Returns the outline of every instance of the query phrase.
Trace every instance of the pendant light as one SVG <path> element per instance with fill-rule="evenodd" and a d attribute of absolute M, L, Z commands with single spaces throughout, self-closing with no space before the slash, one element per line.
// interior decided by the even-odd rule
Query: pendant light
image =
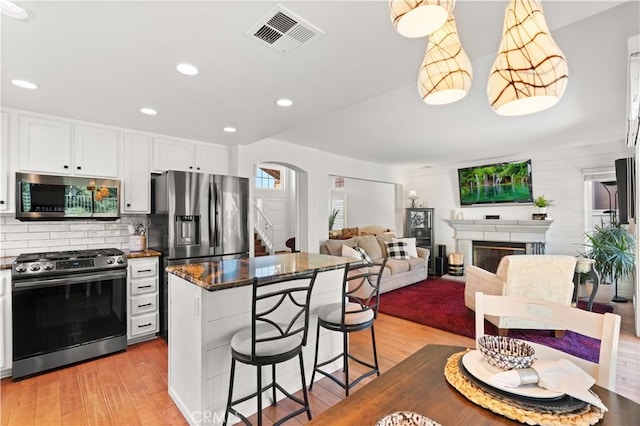
<path fill-rule="evenodd" d="M 389 5 L 389 9 L 391 20 L 397 32 L 403 36 L 410 38 L 417 38 L 426 36 L 442 26 L 447 20 L 449 14 L 453 11 L 455 0 L 390 0 Z"/>
<path fill-rule="evenodd" d="M 418 90 L 424 102 L 431 105 L 439 105 L 451 103 L 459 100 L 466 96 L 471 86 L 473 76 L 472 65 L 460 42 L 457 32 L 454 16 L 452 12 L 445 24 L 429 36 L 427 50 L 419 72 L 418 81 Z"/>
<path fill-rule="evenodd" d="M 550 35 L 539 0 L 510 0 L 505 13 L 503 33 L 498 54 L 489 75 L 487 93 L 492 108 L 500 115 L 511 116 L 524 115 L 544 110 L 556 104 L 564 93 L 568 79 L 568 69 L 567 62 L 562 52 Z"/>

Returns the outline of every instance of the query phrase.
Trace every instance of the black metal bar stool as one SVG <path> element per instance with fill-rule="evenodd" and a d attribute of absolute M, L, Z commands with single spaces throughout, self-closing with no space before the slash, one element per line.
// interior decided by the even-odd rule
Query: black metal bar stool
<path fill-rule="evenodd" d="M 287 415 L 274 424 L 279 424 L 305 411 L 311 421 L 311 413 L 307 393 L 302 352 L 302 347 L 306 345 L 308 328 L 310 296 L 318 273 L 316 269 L 311 273 L 274 279 L 263 279 L 255 278 L 253 284 L 252 311 L 251 325 L 238 331 L 232 338 L 231 343 L 232 359 L 228 400 L 223 425 L 227 424 L 229 412 L 238 417 L 246 424 L 251 424 L 248 419 L 233 407 L 252 398 L 257 398 L 258 425 L 262 425 L 262 393 L 272 388 L 273 403 L 276 403 L 276 390 L 280 390 L 285 396 L 300 404 L 301 408 Z M 276 365 L 289 360 L 297 356 L 299 360 L 304 401 L 286 391 L 276 380 Z M 233 401 L 233 392 L 236 361 L 257 367 L 257 383 L 256 392 Z M 262 367 L 272 365 L 272 382 L 262 387 Z"/>
<path fill-rule="evenodd" d="M 380 375 L 378 364 L 375 340 L 374 321 L 377 316 L 379 301 L 380 280 L 386 263 L 386 258 L 377 263 L 371 263 L 363 267 L 362 264 L 348 265 L 345 269 L 343 281 L 341 302 L 325 305 L 318 311 L 318 319 L 314 368 L 309 389 L 312 390 L 316 371 L 328 377 L 344 389 L 347 397 L 351 388 L 365 378 L 374 374 Z M 318 363 L 318 354 L 320 331 L 320 326 L 332 331 L 342 332 L 343 341 L 343 352 L 328 360 Z M 373 364 L 356 357 L 349 352 L 348 336 L 351 332 L 370 329 L 372 342 L 373 356 Z M 341 358 L 343 360 L 344 382 L 329 372 L 321 368 Z M 352 381 L 349 380 L 349 358 L 370 369 Z"/>

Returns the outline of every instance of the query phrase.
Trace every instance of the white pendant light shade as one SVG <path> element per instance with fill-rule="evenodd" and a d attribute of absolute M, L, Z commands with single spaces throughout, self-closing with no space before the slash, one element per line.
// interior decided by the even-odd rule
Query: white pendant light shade
<path fill-rule="evenodd" d="M 567 62 L 562 52 L 552 38 L 546 23 L 539 0 L 510 0 L 505 13 L 503 34 L 498 53 L 489 76 L 487 91 L 491 107 L 500 115 L 512 116 L 528 114 L 544 110 L 556 104 L 564 93 L 568 80 L 568 69 Z"/>
<path fill-rule="evenodd" d="M 473 74 L 471 62 L 463 49 L 458 36 L 454 17 L 452 13 L 443 27 L 433 32 L 429 37 L 427 49 L 418 77 L 418 90 L 424 102 L 433 105 L 439 105 L 451 103 L 464 98 L 469 91 L 472 83 Z"/>
<path fill-rule="evenodd" d="M 450 13 L 453 11 L 455 0 L 390 0 L 389 5 L 389 9 L 391 20 L 397 32 L 403 36 L 410 38 L 424 37 L 441 27 L 446 21 Z"/>

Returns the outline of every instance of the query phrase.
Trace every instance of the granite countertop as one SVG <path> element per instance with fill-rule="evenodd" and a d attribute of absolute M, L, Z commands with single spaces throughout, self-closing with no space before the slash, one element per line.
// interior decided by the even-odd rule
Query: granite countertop
<path fill-rule="evenodd" d="M 171 266 L 167 267 L 166 271 L 209 291 L 216 291 L 251 284 L 254 278 L 283 277 L 299 275 L 317 268 L 323 271 L 338 269 L 349 263 L 362 262 L 357 259 L 319 254 L 300 252 L 250 258 L 217 261 Z"/>
<path fill-rule="evenodd" d="M 0 270 L 9 269 L 11 269 L 13 263 L 16 258 L 15 256 L 13 257 L 0 257 Z"/>
<path fill-rule="evenodd" d="M 153 257 L 159 257 L 163 254 L 161 252 L 151 249 L 147 249 L 145 250 L 132 252 L 134 251 L 123 250 L 128 259 L 138 258 Z"/>

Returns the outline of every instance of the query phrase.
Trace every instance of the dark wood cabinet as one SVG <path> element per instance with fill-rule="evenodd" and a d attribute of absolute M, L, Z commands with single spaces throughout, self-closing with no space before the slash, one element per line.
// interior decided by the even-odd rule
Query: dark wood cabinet
<path fill-rule="evenodd" d="M 433 224 L 434 208 L 407 208 L 405 220 L 405 237 L 416 238 L 416 246 L 430 249 L 429 267 L 428 271 L 431 276 L 435 273 L 435 257 L 434 246 L 435 242 Z"/>

